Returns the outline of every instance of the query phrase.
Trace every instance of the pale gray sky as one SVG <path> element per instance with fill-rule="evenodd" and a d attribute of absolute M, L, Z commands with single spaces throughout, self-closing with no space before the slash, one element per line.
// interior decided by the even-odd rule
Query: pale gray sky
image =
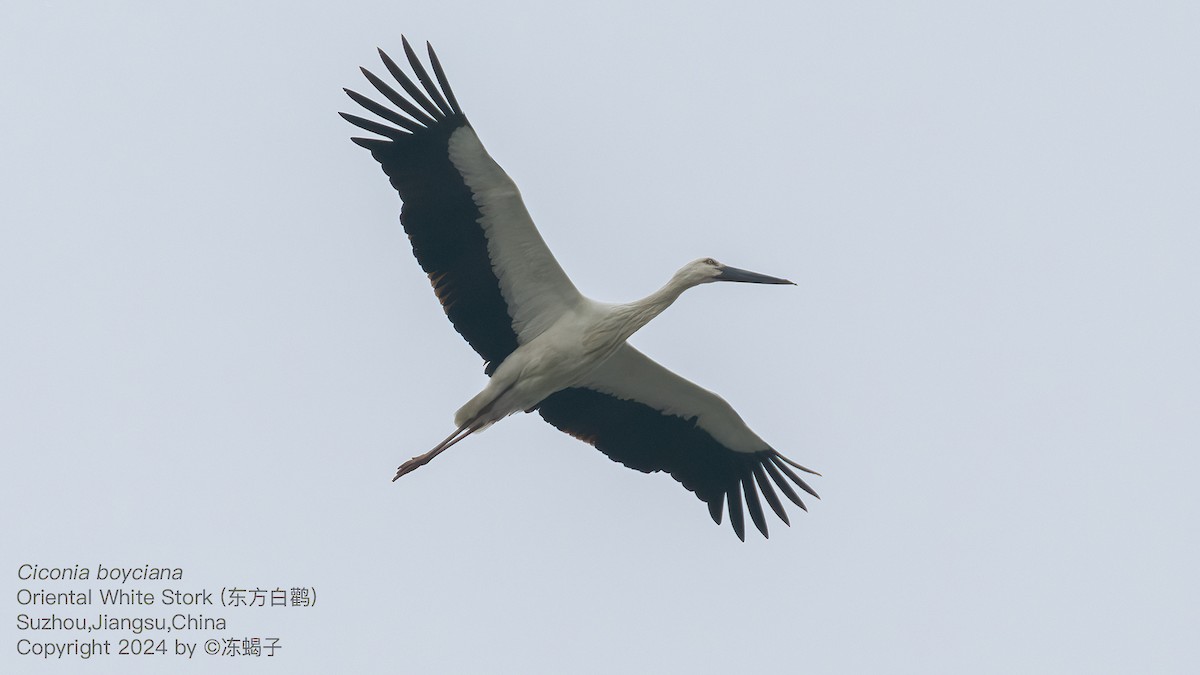
<path fill-rule="evenodd" d="M 14 653 L 19 638 L 60 638 L 15 630 L 19 563 L 183 566 L 189 586 L 316 586 L 320 605 L 307 611 L 204 611 L 229 618 L 229 635 L 281 637 L 280 656 L 231 664 L 199 656 L 185 672 L 470 672 L 1177 673 L 1196 672 L 1200 370 L 1200 52 L 1196 3 L 1073 2 L 961 3 L 480 3 L 5 3 L 0 10 L 0 185 L 0 385 L 5 622 L 0 661 L 5 672 L 184 672 L 173 657 L 40 664 Z M 336 112 L 353 109 L 340 87 L 367 88 L 356 67 L 379 69 L 374 47 L 400 52 L 400 34 L 435 43 L 460 102 L 492 154 L 517 181 L 547 241 L 585 294 L 622 301 L 649 293 L 685 261 L 704 256 L 798 281 L 794 290 L 731 285 L 696 289 L 633 339 L 639 348 L 730 401 L 763 438 L 824 476 L 813 483 L 824 499 L 744 545 L 669 477 L 632 472 L 529 415 L 507 420 L 394 485 L 394 467 L 448 434 L 453 412 L 485 383 L 478 359 L 446 322 L 398 227 L 399 199 Z"/>

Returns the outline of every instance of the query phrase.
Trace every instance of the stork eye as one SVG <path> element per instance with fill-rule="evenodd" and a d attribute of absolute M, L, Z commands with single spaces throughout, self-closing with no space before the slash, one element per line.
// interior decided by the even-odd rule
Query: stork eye
<path fill-rule="evenodd" d="M 706 264 L 714 266 L 718 266 L 719 264 L 712 258 L 706 258 L 704 261 Z"/>

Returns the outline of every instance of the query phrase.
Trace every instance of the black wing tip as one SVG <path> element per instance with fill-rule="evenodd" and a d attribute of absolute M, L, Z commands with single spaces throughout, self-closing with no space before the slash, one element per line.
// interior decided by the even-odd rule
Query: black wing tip
<path fill-rule="evenodd" d="M 706 505 L 713 522 L 721 527 L 727 507 L 730 526 L 741 541 L 745 542 L 748 519 L 765 538 L 769 538 L 767 507 L 790 528 L 791 522 L 778 491 L 803 510 L 808 511 L 799 495 L 799 489 L 816 495 L 777 454 L 772 448 L 765 447 L 752 451 L 737 451 L 719 442 L 693 420 L 662 412 L 643 403 L 582 387 L 570 387 L 549 396 L 536 406 L 542 417 L 552 426 L 594 446 L 614 462 L 645 473 L 665 472 Z"/>
<path fill-rule="evenodd" d="M 772 454 L 795 468 L 810 474 L 818 476 L 823 476 L 818 472 L 810 469 L 792 460 L 776 450 L 772 449 L 770 451 Z"/>
<path fill-rule="evenodd" d="M 402 45 L 410 67 L 423 88 L 425 96 L 417 100 L 433 117 L 440 119 L 454 115 L 454 110 L 449 106 L 421 61 L 406 38 L 402 35 Z M 409 91 L 415 96 L 415 92 Z"/>
<path fill-rule="evenodd" d="M 748 511 L 755 526 L 765 538 L 769 538 L 768 530 L 765 515 L 762 509 L 761 502 L 749 471 L 739 480 L 745 499 L 745 504 Z"/>
<path fill-rule="evenodd" d="M 426 43 L 435 79 L 429 73 L 416 54 L 406 36 L 402 35 L 402 44 L 409 67 L 419 85 L 396 63 L 382 47 L 376 47 L 377 54 L 387 70 L 405 93 L 401 93 L 363 66 L 359 69 L 370 83 L 404 114 L 374 101 L 348 88 L 342 88 L 350 98 L 369 111 L 406 131 L 400 132 L 406 136 L 413 134 L 419 135 L 442 124 L 452 127 L 469 125 L 455 97 L 431 43 Z M 355 125 L 397 140 L 395 136 L 350 120 Z"/>
<path fill-rule="evenodd" d="M 426 44 L 429 60 L 432 68 L 452 114 L 461 116 L 462 112 L 461 107 L 450 85 L 440 61 L 431 43 L 427 41 Z"/>
<path fill-rule="evenodd" d="M 721 525 L 723 517 L 723 511 L 724 501 L 720 498 L 715 498 L 708 501 L 709 512 L 715 524 Z"/>
<path fill-rule="evenodd" d="M 762 501 L 766 501 L 771 510 L 787 526 L 791 526 L 790 519 L 772 483 L 778 486 L 785 496 L 803 511 L 807 512 L 808 508 L 791 484 L 820 500 L 816 492 L 792 470 L 791 465 L 799 466 L 771 449 L 752 458 L 747 457 L 742 474 L 734 479 L 725 492 L 716 494 L 712 500 L 705 498 L 715 523 L 721 525 L 720 513 L 724 501 L 729 503 L 730 523 L 739 540 L 745 542 L 746 514 L 764 538 L 769 539 L 768 523 Z"/>
<path fill-rule="evenodd" d="M 820 496 L 801 478 L 788 468 L 788 465 L 804 472 L 821 477 L 823 475 L 801 465 L 773 449 L 769 451 L 771 459 L 782 469 L 784 470 L 793 481 L 806 492 L 815 498 L 820 499 Z"/>
<path fill-rule="evenodd" d="M 348 122 L 366 131 L 381 135 L 394 141 L 413 136 L 412 134 L 381 123 L 366 119 L 352 114 L 342 112 L 338 113 Z"/>
<path fill-rule="evenodd" d="M 772 463 L 774 451 L 759 454 L 744 470 L 748 472 L 743 476 L 735 479 L 727 491 L 708 494 L 687 484 L 683 485 L 706 504 L 713 522 L 720 527 L 722 523 L 725 503 L 729 504 L 730 525 L 740 540 L 745 541 L 745 517 L 748 511 L 750 519 L 765 539 L 769 539 L 768 519 L 761 500 L 765 499 L 772 512 L 788 527 L 792 526 L 789 516 L 772 484 L 772 478 L 790 500 L 803 511 L 808 512 L 808 508 L 780 471 L 781 468 L 804 491 L 819 499 L 817 494 L 785 465 Z M 638 469 L 648 473 L 656 472 L 662 469 Z M 632 468 L 640 468 L 626 464 Z"/>
<path fill-rule="evenodd" d="M 736 483 L 726 491 L 726 497 L 729 508 L 730 522 L 739 539 L 743 542 L 745 541 L 745 526 L 741 491 L 737 489 Z"/>
<path fill-rule="evenodd" d="M 767 477 L 764 469 L 762 463 L 755 463 L 752 468 L 755 480 L 757 481 L 761 494 L 765 498 L 778 518 L 790 527 L 790 521 L 783 505 Z"/>
<path fill-rule="evenodd" d="M 373 152 L 383 150 L 393 143 L 389 140 L 370 138 L 358 137 L 351 137 L 350 140 L 357 145 Z"/>

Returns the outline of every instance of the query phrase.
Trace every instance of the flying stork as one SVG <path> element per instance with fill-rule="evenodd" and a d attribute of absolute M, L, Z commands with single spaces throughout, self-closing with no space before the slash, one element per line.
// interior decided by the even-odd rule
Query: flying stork
<path fill-rule="evenodd" d="M 400 465 L 394 479 L 409 473 L 464 438 L 516 412 L 538 412 L 549 424 L 596 447 L 614 461 L 646 473 L 665 471 L 708 505 L 712 519 L 720 525 L 725 503 L 736 535 L 745 541 L 743 506 L 764 538 L 769 534 L 760 495 L 786 525 L 791 523 L 774 486 L 801 509 L 807 510 L 792 484 L 816 498 L 817 494 L 793 470 L 816 473 L 788 459 L 756 435 L 725 400 L 657 364 L 625 341 L 675 301 L 687 289 L 710 282 L 725 281 L 792 285 L 788 280 L 726 266 L 710 258 L 695 260 L 677 271 L 663 287 L 643 299 L 625 304 L 600 303 L 582 295 L 562 270 L 535 227 L 514 182 L 487 153 L 459 105 L 431 44 L 426 45 L 436 84 L 405 38 L 401 43 L 419 87 L 384 51 L 378 51 L 383 63 L 405 94 L 363 67 L 364 76 L 395 109 L 346 88 L 349 98 L 391 125 L 341 112 L 346 121 L 383 138 L 351 138 L 378 161 L 402 200 L 401 220 L 417 258 L 453 326 L 484 359 L 488 385 L 455 413 L 456 430 L 433 449 Z"/>

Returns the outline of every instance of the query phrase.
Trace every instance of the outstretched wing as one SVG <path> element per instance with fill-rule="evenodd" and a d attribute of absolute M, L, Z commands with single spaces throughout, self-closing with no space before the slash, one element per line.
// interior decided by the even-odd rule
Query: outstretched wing
<path fill-rule="evenodd" d="M 436 85 L 405 39 L 402 46 L 420 87 L 384 52 L 379 52 L 388 71 L 404 90 L 403 94 L 364 68 L 365 77 L 395 108 L 381 104 L 352 90 L 345 91 L 354 101 L 389 124 L 342 113 L 348 122 L 385 138 L 352 138 L 379 162 L 403 201 L 401 220 L 417 258 L 453 326 L 488 363 L 488 374 L 511 352 L 546 329 L 581 296 L 551 254 L 527 212 L 515 183 L 489 156 L 461 110 L 432 47 L 427 45 Z"/>
<path fill-rule="evenodd" d="M 591 444 L 617 462 L 646 473 L 665 471 L 708 505 L 714 522 L 721 523 L 724 504 L 728 504 L 730 521 L 739 538 L 744 539 L 743 500 L 753 522 L 765 537 L 768 531 L 760 494 L 781 520 L 790 525 L 785 509 L 771 482 L 798 507 L 807 510 L 791 483 L 817 498 L 816 494 L 790 467 L 814 473 L 784 457 L 752 432 L 728 403 L 715 394 L 679 376 L 625 344 L 581 383 L 551 395 L 538 405 L 539 414 L 553 426 Z"/>

